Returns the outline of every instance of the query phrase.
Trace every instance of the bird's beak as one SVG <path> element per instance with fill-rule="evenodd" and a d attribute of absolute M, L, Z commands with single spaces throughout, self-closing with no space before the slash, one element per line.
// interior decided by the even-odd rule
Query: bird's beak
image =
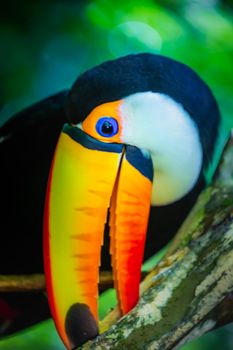
<path fill-rule="evenodd" d="M 81 344 L 97 335 L 98 331 L 97 303 L 98 293 L 98 280 L 101 246 L 103 242 L 103 235 L 109 209 L 110 217 L 109 221 L 110 227 L 112 264 L 114 279 L 121 311 L 124 315 L 138 302 L 141 266 L 144 250 L 144 245 L 150 206 L 153 169 L 151 159 L 144 156 L 138 148 L 119 144 L 106 143 L 98 141 L 76 127 L 65 125 L 61 134 L 54 157 L 48 185 L 44 225 L 44 253 L 46 278 L 49 301 L 52 313 L 56 326 L 65 345 L 70 349 Z"/>

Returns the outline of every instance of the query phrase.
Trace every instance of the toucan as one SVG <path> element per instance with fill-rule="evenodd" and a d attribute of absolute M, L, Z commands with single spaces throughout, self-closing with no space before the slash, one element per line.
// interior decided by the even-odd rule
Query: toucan
<path fill-rule="evenodd" d="M 186 216 L 205 184 L 204 173 L 212 159 L 218 133 L 220 114 L 217 103 L 210 89 L 196 73 L 186 65 L 164 56 L 146 53 L 141 53 L 122 57 L 105 62 L 87 71 L 78 77 L 71 89 L 52 96 L 17 114 L 0 128 L 0 145 L 3 209 L 1 221 L 2 242 L 1 273 L 31 273 L 42 271 L 42 231 L 44 232 L 43 245 L 44 266 L 48 296 L 51 312 L 57 329 L 66 347 L 71 350 L 98 335 L 98 277 L 100 264 L 109 267 L 109 257 L 105 252 L 109 248 L 114 280 L 121 315 L 127 314 L 138 302 L 141 267 L 143 259 L 152 255 L 171 238 Z M 9 305 L 14 304 L 14 298 L 8 294 L 2 295 Z M 26 301 L 16 304 L 21 313 Z"/>

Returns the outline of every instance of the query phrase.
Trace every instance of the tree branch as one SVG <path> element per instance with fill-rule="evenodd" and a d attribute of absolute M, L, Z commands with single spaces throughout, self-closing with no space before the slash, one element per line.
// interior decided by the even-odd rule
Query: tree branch
<path fill-rule="evenodd" d="M 43 274 L 34 274 L 32 275 L 0 275 L 0 292 L 21 292 L 36 291 L 40 291 L 45 290 L 45 278 Z M 112 287 L 113 285 L 112 273 L 107 271 L 100 271 L 100 277 L 99 288 L 101 292 Z"/>
<path fill-rule="evenodd" d="M 44 290 L 45 288 L 45 279 L 43 274 L 34 274 L 32 275 L 0 275 L 0 292 L 18 292 L 37 291 Z"/>
<path fill-rule="evenodd" d="M 215 175 L 213 184 L 203 191 L 192 211 L 177 234 L 166 256 L 145 279 L 141 284 L 141 297 L 137 306 L 127 315 L 115 323 L 120 316 L 118 309 L 114 309 L 100 325 L 101 330 L 109 329 L 97 338 L 83 345 L 80 349 L 112 349 L 138 349 L 177 350 L 186 343 L 219 326 L 233 321 L 233 172 L 233 133 L 232 133 L 225 148 Z"/>
<path fill-rule="evenodd" d="M 33 274 L 31 275 L 0 275 L 0 292 L 24 292 L 37 291 L 41 291 L 45 290 L 45 278 L 43 274 Z M 100 276 L 99 289 L 101 292 L 112 287 L 113 287 L 113 282 L 112 273 L 108 271 L 101 271 Z M 142 277 L 145 277 L 145 273 L 142 273 Z"/>

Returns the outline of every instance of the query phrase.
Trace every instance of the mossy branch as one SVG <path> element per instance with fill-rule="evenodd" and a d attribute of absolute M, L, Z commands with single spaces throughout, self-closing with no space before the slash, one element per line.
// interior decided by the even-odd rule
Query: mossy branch
<path fill-rule="evenodd" d="M 152 350 L 177 350 L 186 343 L 219 326 L 233 321 L 233 132 L 231 135 L 222 155 L 212 184 L 203 191 L 193 209 L 174 239 L 168 252 L 164 258 L 145 279 L 141 284 L 141 297 L 137 306 L 127 315 L 116 322 L 120 317 L 118 309 L 114 309 L 100 325 L 101 330 L 106 332 L 79 348 L 85 350 L 117 349 Z"/>

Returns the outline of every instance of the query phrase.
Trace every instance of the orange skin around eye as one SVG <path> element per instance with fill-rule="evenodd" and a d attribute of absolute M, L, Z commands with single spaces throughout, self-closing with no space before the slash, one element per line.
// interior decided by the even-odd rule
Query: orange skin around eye
<path fill-rule="evenodd" d="M 119 110 L 120 105 L 122 102 L 122 100 L 117 100 L 117 101 L 105 103 L 94 108 L 84 121 L 82 123 L 82 128 L 84 132 L 85 132 L 94 138 L 104 142 L 115 143 L 121 143 L 121 134 L 122 128 L 120 115 Z M 104 137 L 99 134 L 96 130 L 96 125 L 99 119 L 105 117 L 110 117 L 115 119 L 118 123 L 118 130 L 117 134 L 116 134 L 111 137 Z"/>

